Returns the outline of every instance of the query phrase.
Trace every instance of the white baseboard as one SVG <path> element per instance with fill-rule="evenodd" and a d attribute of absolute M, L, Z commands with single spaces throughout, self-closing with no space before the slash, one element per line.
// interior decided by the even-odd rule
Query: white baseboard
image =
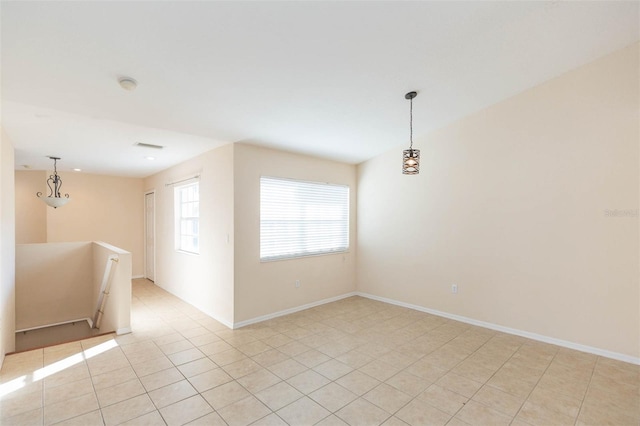
<path fill-rule="evenodd" d="M 290 314 L 325 304 L 333 302 L 357 295 L 356 291 L 314 302 L 280 311 L 246 320 L 234 323 L 232 328 L 237 329 L 249 325 L 265 321 L 271 319 Z"/>
<path fill-rule="evenodd" d="M 116 334 L 119 335 L 128 334 L 132 332 L 131 328 L 130 327 L 126 327 L 124 328 L 120 328 L 116 330 Z"/>
<path fill-rule="evenodd" d="M 143 275 L 132 275 L 132 277 L 130 278 L 134 279 L 138 279 L 145 278 L 145 276 Z"/>
<path fill-rule="evenodd" d="M 356 295 L 367 298 L 423 312 L 458 321 L 469 324 L 531 339 L 560 346 L 613 359 L 633 364 L 640 365 L 640 358 L 602 349 L 534 333 L 516 329 L 457 315 L 439 311 L 420 306 L 399 301 L 362 292 L 356 292 Z"/>
<path fill-rule="evenodd" d="M 500 325 L 444 312 L 367 293 L 356 291 L 287 309 L 246 320 L 232 323 L 194 305 L 209 316 L 231 329 L 236 329 L 250 325 L 301 311 L 354 296 L 359 296 L 435 315 L 473 325 L 527 338 L 538 341 L 597 355 L 633 364 L 640 365 L 640 358 L 599 348 L 568 341 Z M 119 328 L 117 334 L 124 334 L 132 331 L 127 329 L 121 333 Z M 160 286 L 170 293 L 174 294 L 165 288 Z"/>

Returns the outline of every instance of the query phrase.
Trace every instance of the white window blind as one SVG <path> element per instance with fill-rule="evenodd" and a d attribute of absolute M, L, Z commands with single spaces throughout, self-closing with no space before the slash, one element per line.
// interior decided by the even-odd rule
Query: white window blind
<path fill-rule="evenodd" d="M 328 184 L 269 177 L 260 177 L 260 259 L 264 261 L 338 252 L 347 251 L 349 246 L 349 186 Z"/>
<path fill-rule="evenodd" d="M 175 187 L 176 232 L 176 249 L 182 251 L 192 253 L 199 253 L 199 182 L 189 184 Z"/>

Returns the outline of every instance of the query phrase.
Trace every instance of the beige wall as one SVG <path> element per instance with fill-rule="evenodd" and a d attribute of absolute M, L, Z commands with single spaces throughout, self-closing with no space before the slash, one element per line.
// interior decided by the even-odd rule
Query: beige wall
<path fill-rule="evenodd" d="M 16 246 L 16 330 L 25 329 L 92 317 L 93 295 L 93 251 L 91 242 L 25 244 Z"/>
<path fill-rule="evenodd" d="M 100 332 L 116 331 L 120 333 L 130 332 L 131 280 L 131 253 L 101 242 L 67 242 L 63 243 L 22 244 L 16 245 L 16 329 L 22 330 L 89 318 L 94 321 L 98 307 L 97 303 L 105 275 L 105 269 L 111 255 L 119 261 L 112 264 L 113 271 L 111 275 L 109 295 L 106 301 L 100 328 Z"/>
<path fill-rule="evenodd" d="M 0 261 L 0 368 L 4 359 L 5 354 L 15 350 L 15 219 L 14 176 L 14 149 L 4 130 L 0 128 Z"/>
<path fill-rule="evenodd" d="M 234 302 L 233 295 L 233 273 L 234 251 L 233 227 L 234 222 L 233 209 L 233 145 L 227 145 L 208 152 L 148 178 L 144 182 L 145 191 L 155 190 L 156 242 L 156 260 L 155 283 L 229 326 L 233 323 Z M 200 255 L 193 255 L 176 251 L 175 242 L 174 187 L 166 184 L 190 177 L 200 173 Z"/>
<path fill-rule="evenodd" d="M 145 190 L 156 190 L 156 283 L 229 326 L 288 309 L 355 291 L 355 206 L 356 172 L 355 166 L 241 144 L 234 144 L 221 147 L 146 179 Z M 259 259 L 259 181 L 261 175 L 276 176 L 350 185 L 351 191 L 351 249 L 349 253 L 263 263 Z M 182 254 L 175 250 L 173 188 L 164 185 L 200 173 L 200 255 Z M 300 289 L 294 287 L 295 279 L 301 281 Z"/>
<path fill-rule="evenodd" d="M 47 205 L 37 198 L 36 193 L 42 192 L 43 196 L 47 196 L 48 192 L 46 185 L 47 171 L 16 171 L 15 176 L 15 184 L 16 206 L 17 213 L 16 218 L 16 244 L 43 243 L 47 242 Z"/>
<path fill-rule="evenodd" d="M 47 206 L 35 196 L 36 192 L 40 191 L 47 195 L 45 180 L 51 172 L 16 171 L 16 211 L 19 218 L 16 225 L 16 238 L 19 243 L 52 242 L 104 241 L 133 253 L 133 276 L 142 276 L 144 272 L 143 222 L 144 218 L 143 179 L 97 175 L 64 171 L 59 173 L 64 183 L 61 193 L 70 193 L 71 201 L 63 207 L 56 209 Z M 46 235 L 43 240 L 43 231 Z"/>
<path fill-rule="evenodd" d="M 640 354 L 640 317 L 638 225 L 639 189 L 639 121 L 638 48 L 637 44 L 550 81 L 453 124 L 417 142 L 423 156 L 419 176 L 400 175 L 401 147 L 358 166 L 358 289 L 366 293 L 637 358 Z M 631 217 L 608 217 L 606 210 L 632 210 Z M 449 291 L 452 284 L 460 286 L 457 296 Z M 421 128 L 421 117 L 415 117 L 415 128 Z"/>
<path fill-rule="evenodd" d="M 234 322 L 240 322 L 355 291 L 356 225 L 356 166 L 242 144 L 235 144 L 234 167 L 235 235 L 235 309 Z M 349 185 L 350 189 L 350 251 L 346 253 L 261 263 L 259 254 L 260 240 L 260 176 L 270 176 Z M 300 280 L 300 288 L 294 288 L 295 280 Z"/>

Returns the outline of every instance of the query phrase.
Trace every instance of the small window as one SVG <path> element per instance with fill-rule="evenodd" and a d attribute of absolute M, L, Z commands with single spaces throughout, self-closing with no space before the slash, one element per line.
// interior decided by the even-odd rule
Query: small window
<path fill-rule="evenodd" d="M 267 177 L 261 177 L 260 208 L 260 259 L 264 261 L 277 260 L 304 256 L 335 253 L 347 251 L 349 247 L 349 186 Z"/>
<path fill-rule="evenodd" d="M 175 196 L 176 226 L 176 250 L 197 254 L 199 253 L 199 182 L 189 184 L 175 187 L 174 192 Z"/>

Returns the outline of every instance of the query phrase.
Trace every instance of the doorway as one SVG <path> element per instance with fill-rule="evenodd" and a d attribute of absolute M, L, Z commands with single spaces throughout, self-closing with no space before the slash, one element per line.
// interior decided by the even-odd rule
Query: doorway
<path fill-rule="evenodd" d="M 152 191 L 145 194 L 145 278 L 155 282 L 155 191 Z"/>

